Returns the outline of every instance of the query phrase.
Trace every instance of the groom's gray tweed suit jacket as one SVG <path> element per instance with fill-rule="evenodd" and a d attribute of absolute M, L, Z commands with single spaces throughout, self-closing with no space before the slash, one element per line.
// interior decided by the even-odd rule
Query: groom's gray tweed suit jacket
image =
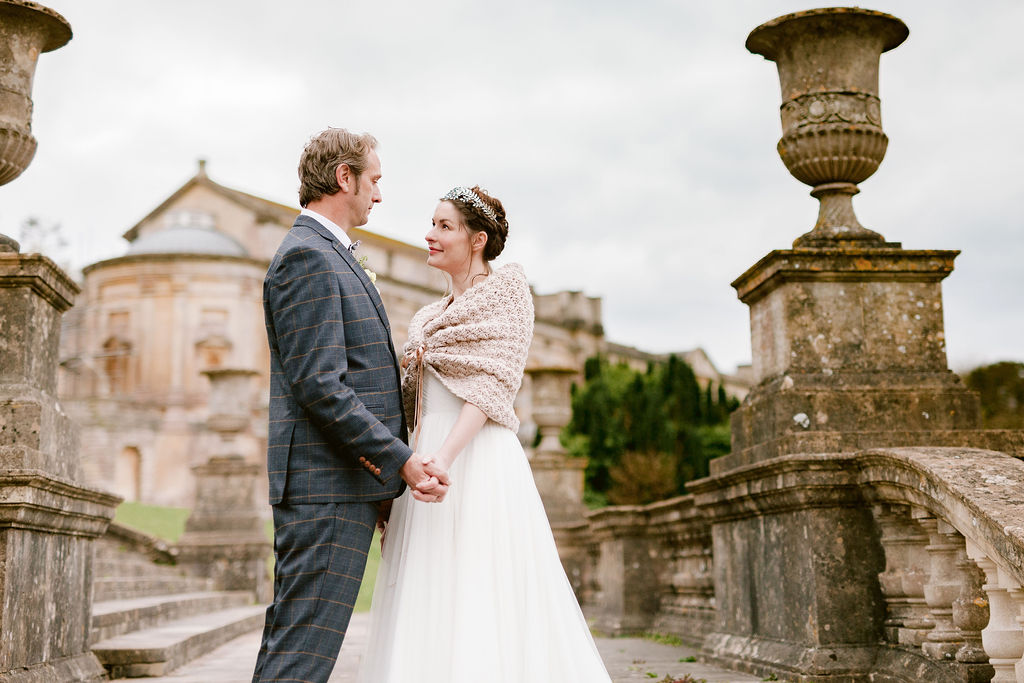
<path fill-rule="evenodd" d="M 396 497 L 405 487 L 398 472 L 412 452 L 404 442 L 406 430 L 402 409 L 399 372 L 386 313 L 377 291 L 356 259 L 325 227 L 311 217 L 299 215 L 271 262 L 264 284 L 264 307 L 270 350 L 271 372 L 268 448 L 268 469 L 271 504 L 337 503 L 382 500 Z"/>

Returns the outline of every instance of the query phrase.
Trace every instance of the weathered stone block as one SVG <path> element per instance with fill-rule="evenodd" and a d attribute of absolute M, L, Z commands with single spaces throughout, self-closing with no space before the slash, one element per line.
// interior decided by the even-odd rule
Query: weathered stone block
<path fill-rule="evenodd" d="M 118 499 L 106 493 L 81 487 L 38 471 L 4 471 L 0 476 L 0 604 L 0 671 L 25 668 L 24 677 L 9 680 L 90 680 L 94 678 L 46 678 L 55 675 L 53 666 L 80 668 L 87 672 L 95 661 L 88 652 L 88 636 L 93 578 L 90 541 L 107 527 Z"/>
<path fill-rule="evenodd" d="M 947 371 L 942 315 L 941 282 L 952 270 L 952 261 L 959 252 L 891 249 L 800 249 L 773 251 L 733 282 L 741 300 L 750 306 L 754 374 L 756 382 L 789 374 L 820 374 L 830 378 L 835 372 L 943 372 Z"/>
<path fill-rule="evenodd" d="M 67 479 L 78 480 L 82 477 L 78 455 L 79 439 L 78 432 L 71 420 L 51 397 L 39 394 L 24 396 L 25 392 L 18 392 L 22 397 L 5 399 L 5 393 L 9 396 L 15 392 L 5 390 L 10 388 L 0 385 L 0 466 L 15 469 L 39 469 Z"/>
<path fill-rule="evenodd" d="M 56 383 L 61 314 L 70 307 L 79 289 L 52 261 L 38 254 L 27 255 L 0 253 L 0 385 L 20 385 L 33 388 L 51 396 L 56 395 Z"/>
<path fill-rule="evenodd" d="M 712 521 L 715 565 L 717 619 L 714 631 L 704 646 L 717 661 L 739 667 L 744 661 L 768 666 L 767 670 L 800 672 L 809 675 L 838 676 L 869 672 L 873 645 L 881 639 L 885 605 L 876 577 L 886 568 L 873 520 L 856 485 L 856 470 L 845 461 L 824 455 L 776 459 L 690 484 L 697 505 Z"/>

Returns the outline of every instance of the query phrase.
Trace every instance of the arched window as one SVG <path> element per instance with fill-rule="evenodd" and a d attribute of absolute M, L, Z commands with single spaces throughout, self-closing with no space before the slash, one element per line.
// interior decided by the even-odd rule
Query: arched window
<path fill-rule="evenodd" d="M 114 482 L 114 492 L 123 497 L 127 501 L 138 501 L 141 496 L 141 454 L 136 447 L 129 446 L 124 448 L 119 455 L 115 465 Z"/>
<path fill-rule="evenodd" d="M 132 346 L 130 342 L 118 337 L 111 337 L 103 345 L 99 364 L 106 376 L 109 395 L 118 395 L 128 393 L 131 389 L 129 371 Z"/>

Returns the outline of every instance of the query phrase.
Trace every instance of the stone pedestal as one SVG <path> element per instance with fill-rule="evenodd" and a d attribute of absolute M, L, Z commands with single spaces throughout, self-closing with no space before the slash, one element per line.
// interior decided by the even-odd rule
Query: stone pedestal
<path fill-rule="evenodd" d="M 586 509 L 583 503 L 584 477 L 588 459 L 568 456 L 566 449 L 560 444 L 560 434 L 571 418 L 571 381 L 577 374 L 575 369 L 558 367 L 541 367 L 528 370 L 532 381 L 533 393 L 532 397 L 533 417 L 540 433 L 540 442 L 534 450 L 530 462 L 531 468 L 549 520 L 553 526 L 579 523 L 583 518 Z"/>
<path fill-rule="evenodd" d="M 643 506 L 617 506 L 595 511 L 589 514 L 591 541 L 599 550 L 593 580 L 598 589 L 590 601 L 594 607 L 588 610 L 587 616 L 594 619 L 594 627 L 601 632 L 616 635 L 641 633 L 648 630 L 659 607 L 661 595 L 657 564 L 651 560 L 655 557 L 657 545 L 646 532 L 649 515 Z"/>
<path fill-rule="evenodd" d="M 733 283 L 742 301 L 750 306 L 753 364 L 756 385 L 732 418 L 732 453 L 711 463 L 712 474 L 788 453 L 850 452 L 875 447 L 938 445 L 980 447 L 1014 453 L 1023 451 L 1020 432 L 981 430 L 979 399 L 947 368 L 942 311 L 941 281 L 951 272 L 957 252 L 879 248 L 807 249 L 772 251 Z"/>
<path fill-rule="evenodd" d="M 254 501 L 254 490 L 260 471 L 257 465 L 247 463 L 238 455 L 213 456 L 207 463 L 192 468 L 196 481 L 196 504 L 186 523 L 186 529 L 178 543 L 178 564 L 189 574 L 213 579 L 219 590 L 251 590 L 261 602 L 269 601 L 273 594 L 266 562 L 273 548 L 264 533 L 260 510 Z"/>
<path fill-rule="evenodd" d="M 0 680 L 25 682 L 94 681 L 106 678 L 104 669 L 88 648 L 93 583 L 91 540 L 105 532 L 120 498 L 81 484 L 75 429 L 55 399 L 57 360 L 61 314 L 70 307 L 77 288 L 57 266 L 43 256 L 0 252 Z"/>
<path fill-rule="evenodd" d="M 273 594 L 266 563 L 273 547 L 264 534 L 261 507 L 257 502 L 256 488 L 261 470 L 259 465 L 248 463 L 235 450 L 235 438 L 250 425 L 253 402 L 252 382 L 259 373 L 245 369 L 217 369 L 203 372 L 211 381 L 210 411 L 206 426 L 220 437 L 207 463 L 191 468 L 196 480 L 196 498 L 183 535 L 178 543 L 178 564 L 191 574 L 213 579 L 219 590 L 251 590 L 261 602 L 269 601 Z"/>

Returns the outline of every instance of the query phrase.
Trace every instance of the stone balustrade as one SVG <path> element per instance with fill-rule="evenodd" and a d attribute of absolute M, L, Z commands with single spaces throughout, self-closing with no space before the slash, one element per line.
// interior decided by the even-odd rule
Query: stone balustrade
<path fill-rule="evenodd" d="M 802 681 L 840 674 L 839 666 L 900 680 L 1024 682 L 1024 462 L 1002 453 L 968 448 L 891 448 L 852 453 L 785 456 L 693 483 L 694 494 L 644 506 L 618 506 L 590 512 L 584 522 L 559 538 L 563 556 L 573 558 L 574 585 L 595 628 L 608 633 L 662 632 L 703 647 L 707 658 L 757 673 L 776 673 Z M 835 644 L 801 650 L 761 637 L 783 622 L 800 625 L 808 616 L 782 614 L 744 614 L 740 606 L 773 598 L 748 594 L 759 584 L 745 574 L 774 571 L 773 581 L 760 581 L 780 593 L 816 590 L 805 582 L 804 563 L 818 565 L 819 575 L 842 581 L 863 598 L 860 608 L 837 613 L 818 605 L 819 634 L 865 632 L 864 647 Z M 756 526 L 770 525 L 773 515 L 809 513 L 821 507 L 836 507 L 844 513 L 820 518 L 840 526 L 815 529 L 812 516 L 806 517 L 807 546 L 779 536 L 776 546 L 749 548 L 760 560 L 716 567 L 713 546 L 746 543 L 743 532 L 726 537 L 713 533 L 714 525 L 741 520 Z M 733 548 L 721 558 L 751 556 Z M 729 587 L 716 596 L 715 585 Z"/>
<path fill-rule="evenodd" d="M 585 522 L 557 535 L 564 563 L 581 603 L 599 631 L 615 635 L 653 631 L 673 634 L 698 647 L 713 624 L 715 607 L 710 523 L 694 506 L 694 496 L 687 495 L 644 506 L 612 506 L 588 513 Z"/>
<path fill-rule="evenodd" d="M 916 654 L 941 662 L 962 675 L 955 680 L 990 680 L 1001 683 L 1024 681 L 1024 594 L 1020 593 L 1024 572 L 1024 463 L 1000 453 L 970 449 L 944 448 L 904 448 L 869 451 L 858 456 L 859 476 L 881 531 L 880 540 L 886 556 L 886 571 L 879 577 L 886 605 L 885 641 L 905 654 Z"/>

